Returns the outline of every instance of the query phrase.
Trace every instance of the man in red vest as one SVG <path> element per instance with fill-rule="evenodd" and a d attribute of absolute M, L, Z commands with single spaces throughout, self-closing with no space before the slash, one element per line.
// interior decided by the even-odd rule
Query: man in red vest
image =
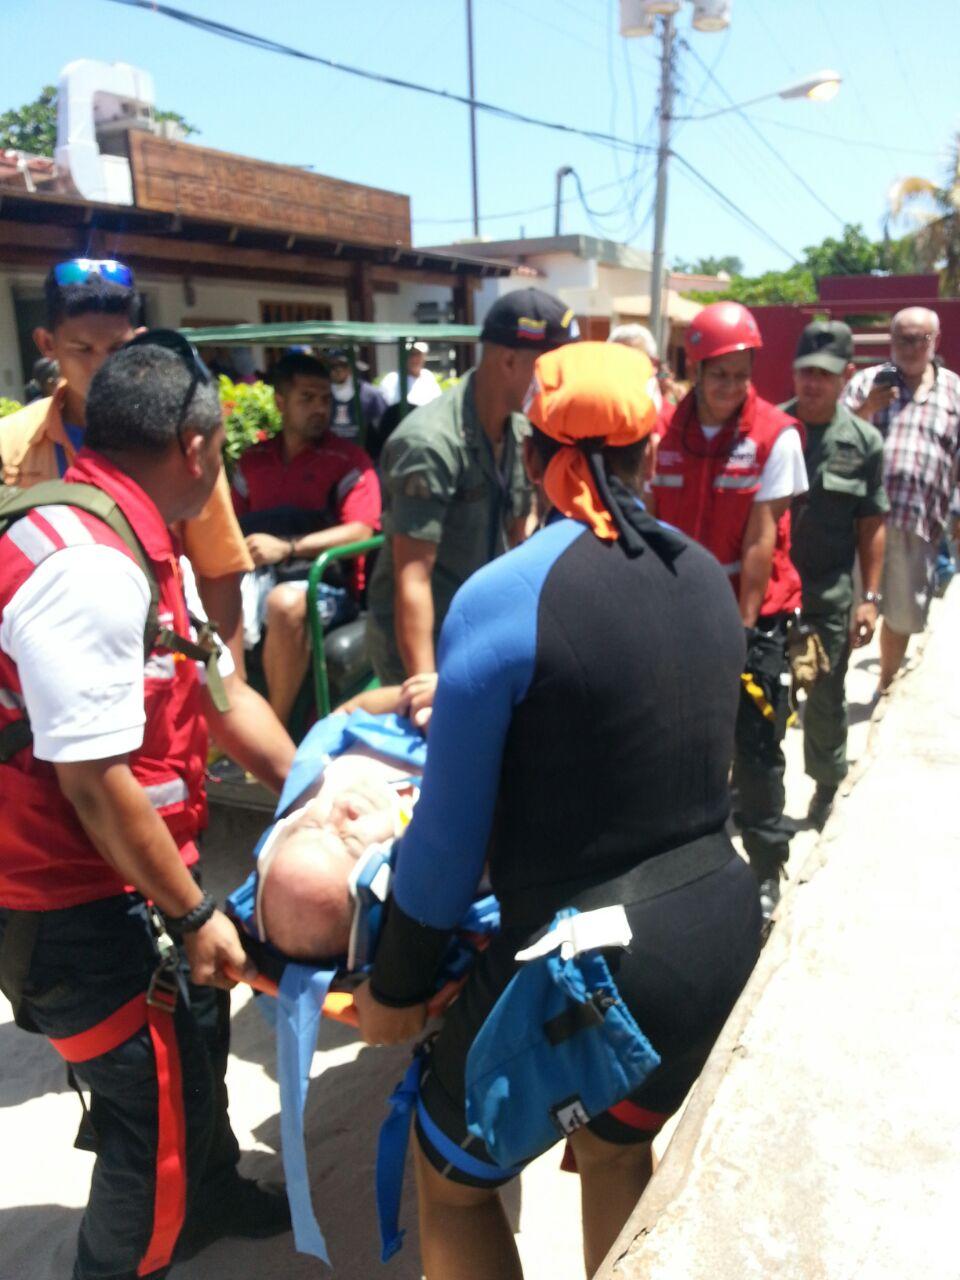
<path fill-rule="evenodd" d="M 748 651 L 737 724 L 733 784 L 738 796 L 736 818 L 742 830 L 744 846 L 758 879 L 765 916 L 769 917 L 779 899 L 779 881 L 788 856 L 792 825 L 783 817 L 785 760 L 781 746 L 788 715 L 786 641 L 786 621 L 801 604 L 801 580 L 790 558 L 790 502 L 807 488 L 801 424 L 758 396 L 751 382 L 753 354 L 763 343 L 752 313 L 735 301 L 709 304 L 694 319 L 686 335 L 686 354 L 694 375 L 694 386 L 663 425 L 651 495 L 656 515 L 696 539 L 714 554 L 728 575 L 747 635 Z"/>
<path fill-rule="evenodd" d="M 62 497 L 19 516 L 0 539 L 0 786 L 4 817 L 0 843 L 0 983 L 22 1028 L 46 1035 L 91 1095 L 90 1118 L 98 1152 L 87 1210 L 81 1222 L 73 1280 L 125 1280 L 166 1275 L 175 1247 L 186 1257 L 220 1234 L 268 1235 L 290 1223 L 281 1195 L 237 1175 L 238 1146 L 228 1121 L 224 1080 L 229 1016 L 226 993 L 234 974 L 250 975 L 235 929 L 199 884 L 197 839 L 206 823 L 204 780 L 208 717 L 216 735 L 237 760 L 277 789 L 282 782 L 270 742 L 272 717 L 262 698 L 238 681 L 228 710 L 216 696 L 218 681 L 232 666 L 228 651 L 210 655 L 187 610 L 191 587 L 169 527 L 199 514 L 218 479 L 223 432 L 216 387 L 193 349 L 175 332 L 143 334 L 104 363 L 88 389 L 85 442 L 63 479 L 78 489 L 76 506 Z M 91 514 L 87 507 L 101 495 L 106 494 L 126 520 Z"/>

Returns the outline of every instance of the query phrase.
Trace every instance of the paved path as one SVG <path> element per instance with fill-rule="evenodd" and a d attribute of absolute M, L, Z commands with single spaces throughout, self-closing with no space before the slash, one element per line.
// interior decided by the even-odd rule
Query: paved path
<path fill-rule="evenodd" d="M 67 1276 L 81 1207 L 85 1202 L 93 1157 L 70 1148 L 78 1119 L 78 1103 L 65 1086 L 62 1064 L 44 1040 L 19 1033 L 10 1021 L 9 1007 L 0 999 L 0 1280 L 56 1280 Z M 317 1058 L 307 1116 L 309 1156 L 315 1196 L 339 1280 L 369 1280 L 379 1272 L 372 1194 L 372 1171 L 375 1135 L 387 1093 L 402 1072 L 406 1052 L 362 1049 L 342 1028 L 329 1027 Z M 558 1172 L 558 1148 L 535 1163 L 506 1195 L 529 1280 L 580 1280 L 579 1185 L 576 1177 Z M 233 1123 L 245 1153 L 243 1170 L 257 1176 L 279 1176 L 277 1100 L 270 1035 L 248 995 L 235 996 L 229 1082 Z M 320 1264 L 296 1254 L 289 1240 L 256 1243 L 220 1243 L 196 1260 L 173 1271 L 173 1280 L 232 1280 L 277 1275 L 292 1280 L 322 1275 Z M 222 827 L 207 862 L 208 879 L 216 893 L 233 887 L 246 872 L 252 835 L 241 823 Z M 871 694 L 877 678 L 874 652 L 857 657 L 847 686 L 854 716 L 850 753 L 855 760 L 865 748 Z M 796 729 L 788 734 L 788 811 L 798 817 L 805 813 L 812 787 L 802 773 L 802 734 Z M 393 1280 L 418 1280 L 416 1229 L 408 1189 L 405 1220 L 410 1229 L 405 1250 L 383 1274 Z M 806 830 L 796 837 L 790 865 L 802 863 L 815 838 Z M 781 1096 L 775 1076 L 770 1095 Z"/>
<path fill-rule="evenodd" d="M 960 775 L 960 686 L 956 673 L 960 622 L 960 592 L 955 588 L 941 605 L 921 663 L 884 700 L 873 724 L 868 765 L 797 878 L 746 992 L 691 1097 L 666 1157 L 601 1274 L 604 1280 L 754 1280 L 956 1280 L 960 1275 L 955 1239 L 960 1166 L 960 1103 L 956 1094 L 960 1053 L 960 991 L 956 915 L 960 884 L 960 835 L 953 811 Z"/>

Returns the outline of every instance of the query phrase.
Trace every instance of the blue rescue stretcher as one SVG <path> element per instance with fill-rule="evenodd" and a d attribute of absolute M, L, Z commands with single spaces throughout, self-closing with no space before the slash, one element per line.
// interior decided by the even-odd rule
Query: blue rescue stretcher
<path fill-rule="evenodd" d="M 310 1067 L 317 1045 L 321 1016 L 356 1025 L 352 995 L 372 963 L 392 873 L 393 848 L 374 848 L 358 863 L 352 886 L 356 903 L 349 954 L 328 967 L 291 961 L 259 935 L 257 924 L 257 869 L 227 898 L 227 910 L 240 929 L 244 944 L 258 968 L 259 1005 L 276 1031 L 283 1164 L 297 1250 L 329 1262 L 329 1254 L 311 1199 L 303 1126 Z M 426 761 L 426 744 L 422 734 L 403 718 L 356 712 L 350 715 L 331 715 L 314 725 L 300 746 L 276 809 L 274 822 L 264 833 L 253 852 L 255 862 L 268 846 L 276 825 L 293 814 L 316 792 L 328 762 L 354 746 L 365 747 L 420 774 Z M 478 898 L 452 939 L 430 1012 L 441 1012 L 457 994 L 474 959 L 499 926 L 499 907 L 494 897 Z M 378 1186 L 385 1261 L 400 1246 L 395 1205 L 385 1205 Z M 387 1199 L 398 1201 L 402 1166 Z"/>

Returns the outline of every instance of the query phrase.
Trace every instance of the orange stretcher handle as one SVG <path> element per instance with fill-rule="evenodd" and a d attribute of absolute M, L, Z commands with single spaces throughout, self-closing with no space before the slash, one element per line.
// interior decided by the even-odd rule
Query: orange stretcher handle
<path fill-rule="evenodd" d="M 356 1028 L 359 1024 L 352 990 L 332 990 L 327 993 L 322 1009 L 323 1016 L 333 1020 Z M 428 1016 L 437 1016 L 445 1011 L 456 997 L 464 984 L 465 978 L 448 981 L 428 1002 Z M 277 996 L 279 984 L 259 973 L 247 984 L 266 995 Z M 225 966 L 224 973 L 227 978 L 237 983 L 244 981 L 238 972 L 230 966 Z"/>

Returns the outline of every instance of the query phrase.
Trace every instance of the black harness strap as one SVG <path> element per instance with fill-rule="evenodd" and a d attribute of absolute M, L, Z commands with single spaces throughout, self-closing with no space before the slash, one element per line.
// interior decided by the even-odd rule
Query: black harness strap
<path fill-rule="evenodd" d="M 616 904 L 633 905 L 685 886 L 726 865 L 736 854 L 724 831 L 714 832 L 645 860 L 618 876 L 587 884 L 567 882 L 563 885 L 533 886 L 519 893 L 511 893 L 508 902 L 502 904 L 504 928 L 536 928 L 550 920 L 563 907 L 572 906 L 583 912 Z"/>

